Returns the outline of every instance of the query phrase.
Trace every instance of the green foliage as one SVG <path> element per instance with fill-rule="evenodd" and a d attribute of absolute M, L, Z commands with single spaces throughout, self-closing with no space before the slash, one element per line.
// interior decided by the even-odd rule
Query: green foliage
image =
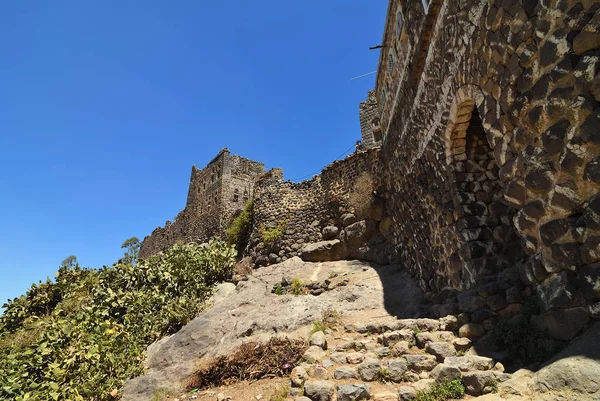
<path fill-rule="evenodd" d="M 420 333 L 423 331 L 419 328 L 413 328 L 412 330 L 415 335 Z"/>
<path fill-rule="evenodd" d="M 160 255 L 141 262 L 136 266 L 120 263 L 98 270 L 84 269 L 75 264 L 61 266 L 54 282 L 48 281 L 31 287 L 26 294 L 4 305 L 5 311 L 0 321 L 0 399 L 17 401 L 34 400 L 76 401 L 85 400 L 99 401 L 114 400 L 125 380 L 143 373 L 142 359 L 145 348 L 156 339 L 174 332 L 191 319 L 201 310 L 213 284 L 230 276 L 233 269 L 235 250 L 223 242 L 211 241 L 208 247 L 189 245 L 177 245 Z"/>
<path fill-rule="evenodd" d="M 75 255 L 71 255 L 63 260 L 61 263 L 61 267 L 65 267 L 70 268 L 77 266 L 78 266 L 77 258 Z"/>
<path fill-rule="evenodd" d="M 301 295 L 304 289 L 304 286 L 302 282 L 299 278 L 294 278 L 292 281 L 291 286 L 291 290 L 294 295 Z"/>
<path fill-rule="evenodd" d="M 123 242 L 120 249 L 125 249 L 124 257 L 118 262 L 122 263 L 126 263 L 130 264 L 135 265 L 137 261 L 139 252 L 141 245 L 140 240 L 136 237 L 131 237 Z"/>
<path fill-rule="evenodd" d="M 391 373 L 387 368 L 383 367 L 382 366 L 379 370 L 379 381 L 384 382 L 382 383 L 391 382 Z"/>
<path fill-rule="evenodd" d="M 248 242 L 252 226 L 253 212 L 253 203 L 251 198 L 245 205 L 242 211 L 232 222 L 227 231 L 227 235 L 228 243 L 235 246 L 239 256 L 241 255 Z"/>
<path fill-rule="evenodd" d="M 281 285 L 277 285 L 274 291 L 273 290 L 274 294 L 278 295 L 282 295 L 284 294 L 284 290 L 282 286 Z"/>
<path fill-rule="evenodd" d="M 271 247 L 279 242 L 283 236 L 287 226 L 287 221 L 283 220 L 276 226 L 278 227 L 270 228 L 261 227 L 260 232 L 261 238 L 263 242 L 267 247 Z"/>
<path fill-rule="evenodd" d="M 313 323 L 313 327 L 310 333 L 311 335 L 317 332 L 326 330 L 327 328 L 323 322 L 319 321 L 314 321 Z"/>
<path fill-rule="evenodd" d="M 531 316 L 540 312 L 535 298 L 525 299 L 523 313 L 521 316 L 498 322 L 492 333 L 492 343 L 495 350 L 508 351 L 511 360 L 518 362 L 522 365 L 528 365 L 532 363 L 545 361 L 554 355 L 558 350 L 561 344 L 551 340 L 546 335 L 535 328 L 531 323 Z"/>
<path fill-rule="evenodd" d="M 435 387 L 428 391 L 421 391 L 416 393 L 412 401 L 443 401 L 451 399 L 459 399 L 463 398 L 465 391 L 464 387 L 460 379 L 456 379 L 451 381 L 447 380 L 441 383 L 435 385 Z"/>

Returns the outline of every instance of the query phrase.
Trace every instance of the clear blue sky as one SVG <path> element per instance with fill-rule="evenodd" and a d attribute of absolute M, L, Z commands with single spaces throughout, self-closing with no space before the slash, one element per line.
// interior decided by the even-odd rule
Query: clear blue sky
<path fill-rule="evenodd" d="M 109 266 L 121 256 L 121 242 L 132 236 L 142 238 L 184 208 L 192 164 L 203 166 L 225 145 L 234 153 L 267 163 L 267 167 L 283 167 L 287 178 L 294 180 L 323 168 L 360 138 L 358 106 L 374 83 L 374 76 L 350 82 L 350 78 L 375 70 L 380 52 L 367 49 L 381 42 L 387 0 L 306 0 L 301 2 L 279 1 L 123 0 L 116 1 L 44 0 L 35 2 L 3 1 L 0 5 L 0 206 L 0 304 L 23 293 L 32 283 L 53 276 L 62 259 L 74 253 L 85 267 Z"/>

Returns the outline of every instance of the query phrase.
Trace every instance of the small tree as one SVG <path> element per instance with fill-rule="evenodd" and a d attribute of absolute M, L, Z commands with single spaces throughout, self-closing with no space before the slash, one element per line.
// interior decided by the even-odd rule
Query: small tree
<path fill-rule="evenodd" d="M 137 237 L 131 237 L 123 242 L 120 249 L 125 249 L 124 257 L 118 262 L 134 265 L 136 263 L 141 245 Z"/>
<path fill-rule="evenodd" d="M 79 265 L 77 261 L 77 257 L 75 255 L 71 255 L 63 260 L 60 267 L 67 268 L 71 268 L 78 267 Z"/>

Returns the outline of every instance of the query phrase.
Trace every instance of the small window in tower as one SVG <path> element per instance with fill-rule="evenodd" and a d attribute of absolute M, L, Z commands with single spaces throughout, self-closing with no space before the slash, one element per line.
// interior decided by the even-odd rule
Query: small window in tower
<path fill-rule="evenodd" d="M 398 7 L 400 7 L 396 15 L 396 27 L 395 25 L 396 33 L 395 31 L 397 40 L 400 36 L 401 35 L 404 23 L 403 19 L 403 15 L 401 10 L 401 6 Z"/>
<path fill-rule="evenodd" d="M 238 189 L 235 189 L 234 192 L 233 198 L 233 202 L 238 202 L 239 198 L 239 193 Z"/>
<path fill-rule="evenodd" d="M 213 172 L 211 175 L 211 183 L 214 183 L 215 181 L 215 176 Z"/>
<path fill-rule="evenodd" d="M 391 50 L 388 56 L 388 74 L 392 74 L 395 64 L 395 61 L 394 56 Z"/>

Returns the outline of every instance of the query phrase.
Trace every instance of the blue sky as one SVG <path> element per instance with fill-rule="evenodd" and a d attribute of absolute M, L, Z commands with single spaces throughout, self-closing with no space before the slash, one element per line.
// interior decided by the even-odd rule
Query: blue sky
<path fill-rule="evenodd" d="M 367 49 L 381 42 L 387 0 L 307 0 L 300 2 L 280 1 L 124 0 L 116 1 L 44 0 L 35 2 L 5 1 L 0 4 L 0 206 L 0 303 L 23 293 L 32 283 L 53 276 L 62 259 L 74 253 L 85 267 L 109 266 L 121 256 L 121 242 L 132 236 L 142 238 L 184 208 L 191 165 L 203 166 L 225 145 L 234 153 L 264 162 L 269 167 L 283 167 L 286 178 L 295 180 L 323 168 L 359 139 L 358 106 L 374 83 L 374 75 L 356 81 L 350 78 L 376 70 L 379 52 Z"/>

